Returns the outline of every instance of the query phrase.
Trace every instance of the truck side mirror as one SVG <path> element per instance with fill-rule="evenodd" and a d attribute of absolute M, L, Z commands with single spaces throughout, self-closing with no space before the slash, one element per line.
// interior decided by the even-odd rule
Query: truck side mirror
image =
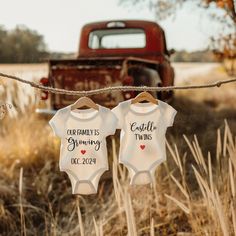
<path fill-rule="evenodd" d="M 168 50 L 168 53 L 170 57 L 171 55 L 176 53 L 176 50 L 172 48 L 173 49 Z"/>

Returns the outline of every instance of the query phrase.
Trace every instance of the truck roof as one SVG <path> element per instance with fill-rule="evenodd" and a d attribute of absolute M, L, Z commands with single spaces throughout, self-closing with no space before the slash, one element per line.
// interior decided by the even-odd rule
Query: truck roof
<path fill-rule="evenodd" d="M 162 27 L 158 24 L 156 22 L 144 20 L 127 20 L 123 19 L 125 20 L 110 20 L 108 21 L 92 22 L 84 25 L 83 28 L 95 28 L 99 29 L 100 28 L 104 28 L 108 27 L 109 29 L 109 23 L 113 29 L 112 24 L 113 23 L 114 25 L 117 24 L 115 27 L 115 28 L 119 28 L 119 22 L 120 24 L 120 28 L 127 27 L 134 27 L 141 26 L 145 28 L 148 27 L 156 27 L 162 29 Z M 123 27 L 122 25 L 123 22 Z"/>

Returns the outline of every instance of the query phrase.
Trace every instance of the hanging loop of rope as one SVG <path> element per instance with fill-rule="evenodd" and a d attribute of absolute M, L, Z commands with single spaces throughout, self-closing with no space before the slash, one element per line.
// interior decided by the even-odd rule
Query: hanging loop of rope
<path fill-rule="evenodd" d="M 160 91 L 158 92 L 176 90 L 199 89 L 217 87 L 219 87 L 224 84 L 236 82 L 236 79 L 233 79 L 223 80 L 211 83 L 205 84 L 196 85 L 178 86 L 159 87 L 155 86 L 154 87 L 140 86 L 120 86 L 108 87 L 92 90 L 77 91 L 75 90 L 68 90 L 57 88 L 50 87 L 41 85 L 41 84 L 26 80 L 23 79 L 12 75 L 5 74 L 0 72 L 0 77 L 11 79 L 23 83 L 30 85 L 31 87 L 52 93 L 70 95 L 86 96 L 104 93 L 108 92 L 121 91 Z"/>

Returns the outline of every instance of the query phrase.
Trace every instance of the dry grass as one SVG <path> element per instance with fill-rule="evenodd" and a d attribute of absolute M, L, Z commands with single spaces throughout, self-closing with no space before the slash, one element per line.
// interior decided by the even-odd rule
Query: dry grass
<path fill-rule="evenodd" d="M 0 150 L 1 169 L 0 188 L 0 231 L 7 235 L 127 235 L 188 235 L 231 235 L 236 234 L 236 222 L 235 209 L 236 199 L 235 195 L 236 181 L 236 146 L 235 139 L 231 133 L 227 121 L 224 128 L 215 132 L 214 144 L 216 148 L 214 157 L 210 153 L 202 154 L 207 151 L 201 149 L 196 136 L 191 140 L 186 136 L 182 137 L 180 141 L 174 137 L 174 133 L 169 134 L 169 141 L 167 145 L 168 153 L 168 161 L 159 167 L 156 176 L 156 183 L 152 186 L 130 187 L 127 169 L 117 164 L 117 137 L 113 138 L 111 144 L 112 148 L 110 158 L 113 156 L 112 171 L 112 179 L 101 181 L 98 194 L 94 196 L 71 196 L 71 188 L 66 174 L 58 172 L 57 160 L 59 153 L 59 140 L 54 138 L 45 120 L 37 119 L 32 112 L 28 111 L 16 119 L 5 118 L 1 127 Z M 186 143 L 186 148 L 179 145 L 182 141 Z"/>
<path fill-rule="evenodd" d="M 112 178 L 100 180 L 98 195 L 88 196 L 72 196 L 70 183 L 65 173 L 59 172 L 58 163 L 60 141 L 53 136 L 46 120 L 40 119 L 33 112 L 35 106 L 29 106 L 15 118 L 7 117 L 0 121 L 0 235 L 90 235 L 153 235 L 167 236 L 176 235 L 182 236 L 199 235 L 219 236 L 226 235 L 236 235 L 236 140 L 235 136 L 236 126 L 236 108 L 226 99 L 220 100 L 216 105 L 211 103 L 215 98 L 216 94 L 206 92 L 205 96 L 199 92 L 178 92 L 173 105 L 178 111 L 174 127 L 168 130 L 167 141 L 167 162 L 159 166 L 156 172 L 156 181 L 153 185 L 130 187 L 128 173 L 122 165 L 118 165 L 117 156 L 119 143 L 118 134 L 114 137 L 109 139 L 109 158 L 114 160 L 110 164 L 110 172 Z M 225 89 L 225 95 L 227 97 L 229 89 Z M 229 99 L 233 99 L 230 94 Z"/>

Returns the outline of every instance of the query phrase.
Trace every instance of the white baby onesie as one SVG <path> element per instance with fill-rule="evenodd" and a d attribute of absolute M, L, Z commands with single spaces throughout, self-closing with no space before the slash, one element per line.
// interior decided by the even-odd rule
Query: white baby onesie
<path fill-rule="evenodd" d="M 116 115 L 118 119 L 118 129 L 121 129 L 120 139 L 119 162 L 123 164 L 128 168 L 131 179 L 130 184 L 132 185 L 137 184 L 146 184 L 154 182 L 154 174 L 157 166 L 161 163 L 166 160 L 165 138 L 165 134 L 168 127 L 173 125 L 174 118 L 177 112 L 175 109 L 166 103 L 159 100 L 157 105 L 152 103 L 140 103 L 132 104 L 131 99 L 120 103 L 114 108 L 112 110 Z"/>
<path fill-rule="evenodd" d="M 54 132 L 54 134 L 61 138 L 60 158 L 59 163 L 60 170 L 66 172 L 70 179 L 72 186 L 72 194 L 93 194 L 97 192 L 98 183 L 101 176 L 108 168 L 106 141 L 106 137 L 115 133 L 118 120 L 111 110 L 102 106 L 98 105 L 99 111 L 92 108 L 84 109 L 71 110 L 71 105 L 57 111 L 56 113 L 49 122 Z"/>

